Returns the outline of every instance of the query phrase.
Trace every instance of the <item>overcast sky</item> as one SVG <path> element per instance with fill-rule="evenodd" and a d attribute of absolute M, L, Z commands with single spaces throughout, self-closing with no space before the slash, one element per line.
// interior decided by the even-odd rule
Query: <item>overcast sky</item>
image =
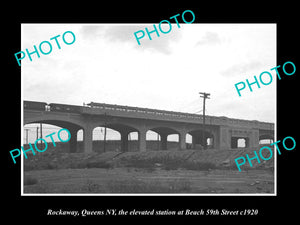
<path fill-rule="evenodd" d="M 53 49 L 49 55 L 42 55 L 38 58 L 32 54 L 33 62 L 29 61 L 28 57 L 22 60 L 22 69 L 23 99 L 28 100 L 82 105 L 84 103 L 95 102 L 143 107 L 194 113 L 198 112 L 202 113 L 202 100 L 199 96 L 198 92 L 207 92 L 211 94 L 211 99 L 207 100 L 206 113 L 211 115 L 270 122 L 275 122 L 276 90 L 276 78 L 269 86 L 253 87 L 253 93 L 248 90 L 242 91 L 242 97 L 238 96 L 234 84 L 248 79 L 254 81 L 253 77 L 276 66 L 276 24 L 181 24 L 179 29 L 174 23 L 169 34 L 161 34 L 158 38 L 154 32 L 150 41 L 147 36 L 140 40 L 141 45 L 137 44 L 134 33 L 139 30 L 152 29 L 154 24 L 22 24 L 22 51 L 28 50 L 33 52 L 33 45 L 39 46 L 42 41 L 51 41 Z M 49 39 L 57 35 L 61 35 L 66 31 L 72 31 L 76 37 L 76 41 L 71 45 L 67 45 L 58 37 L 61 49 L 57 49 L 55 41 Z"/>

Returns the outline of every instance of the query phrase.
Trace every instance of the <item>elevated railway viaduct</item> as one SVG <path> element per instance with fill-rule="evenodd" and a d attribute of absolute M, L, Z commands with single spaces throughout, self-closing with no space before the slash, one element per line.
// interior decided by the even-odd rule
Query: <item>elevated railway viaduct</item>
<path fill-rule="evenodd" d="M 69 130 L 71 134 L 70 145 L 70 152 L 77 152 L 77 132 L 82 129 L 83 131 L 83 151 L 88 153 L 93 151 L 92 147 L 93 137 L 93 129 L 100 126 L 110 128 L 119 132 L 121 136 L 121 151 L 128 151 L 128 134 L 134 132 L 138 132 L 138 147 L 139 151 L 146 151 L 146 133 L 150 130 L 156 132 L 160 135 L 161 143 L 161 149 L 167 149 L 167 141 L 168 135 L 177 134 L 179 142 L 178 144 L 180 149 L 186 149 L 186 135 L 191 134 L 193 145 L 203 145 L 210 138 L 213 149 L 228 149 L 237 148 L 238 139 L 244 139 L 247 148 L 257 148 L 261 139 L 274 139 L 274 124 L 270 123 L 253 120 L 244 120 L 224 117 L 224 116 L 219 117 L 207 115 L 205 119 L 205 126 L 203 126 L 203 116 L 198 114 L 194 114 L 162 110 L 98 103 L 93 103 L 83 106 L 60 104 L 53 103 L 49 104 L 42 102 L 24 101 L 23 104 L 24 109 L 23 114 L 23 125 L 34 123 L 44 123 L 58 126 Z"/>

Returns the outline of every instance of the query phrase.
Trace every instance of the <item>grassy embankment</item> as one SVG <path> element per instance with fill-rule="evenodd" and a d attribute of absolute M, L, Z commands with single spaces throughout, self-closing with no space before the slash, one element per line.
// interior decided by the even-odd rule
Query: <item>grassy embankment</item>
<path fill-rule="evenodd" d="M 259 164 L 253 161 L 254 166 L 250 167 L 248 163 L 242 167 L 244 172 L 238 172 L 234 159 L 240 156 L 253 155 L 253 149 L 219 150 L 210 149 L 205 151 L 193 150 L 145 151 L 147 152 L 127 152 L 123 153 L 119 152 L 111 151 L 103 153 L 93 153 L 89 154 L 81 153 L 62 153 L 58 151 L 48 151 L 29 158 L 25 160 L 25 176 L 24 180 L 25 188 L 25 192 L 34 193 L 192 193 L 203 193 L 220 192 L 224 193 L 255 192 L 272 192 L 273 160 L 265 161 Z M 258 169 L 262 175 L 254 173 Z M 201 180 L 204 176 L 208 180 Z M 211 178 L 207 177 L 210 173 Z M 211 180 L 215 180 L 213 184 Z M 259 184 L 259 190 L 257 190 Z"/>

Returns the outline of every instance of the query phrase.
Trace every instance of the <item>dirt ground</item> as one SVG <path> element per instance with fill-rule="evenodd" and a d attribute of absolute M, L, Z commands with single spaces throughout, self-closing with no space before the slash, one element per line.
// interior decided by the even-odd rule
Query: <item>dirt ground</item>
<path fill-rule="evenodd" d="M 240 172 L 236 170 L 229 170 L 211 169 L 207 171 L 196 171 L 183 169 L 171 170 L 167 170 L 160 168 L 153 170 L 149 170 L 138 168 L 131 168 L 125 167 L 123 168 L 102 168 L 60 169 L 34 170 L 24 171 L 24 194 L 41 193 L 50 193 L 61 194 L 65 193 L 80 194 L 84 193 L 101 194 L 108 194 L 119 193 L 123 194 L 130 193 L 149 194 L 147 193 L 164 194 L 237 194 L 241 193 L 248 194 L 254 194 L 258 193 L 269 194 L 274 194 L 274 175 L 272 171 L 263 169 L 256 169 Z"/>

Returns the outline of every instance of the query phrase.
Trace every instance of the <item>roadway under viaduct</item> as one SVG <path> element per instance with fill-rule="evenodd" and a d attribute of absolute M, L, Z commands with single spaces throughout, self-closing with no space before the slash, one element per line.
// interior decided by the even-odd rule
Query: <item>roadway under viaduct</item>
<path fill-rule="evenodd" d="M 161 149 L 167 149 L 167 139 L 168 135 L 174 134 L 178 135 L 179 144 L 178 145 L 179 149 L 186 149 L 186 135 L 191 134 L 193 144 L 198 144 L 203 146 L 203 140 L 211 139 L 213 148 L 221 150 L 237 148 L 237 140 L 241 138 L 245 140 L 246 147 L 253 148 L 258 148 L 260 139 L 274 139 L 274 124 L 264 122 L 236 119 L 224 117 L 206 116 L 206 123 L 204 128 L 203 123 L 203 119 L 202 115 L 177 112 L 144 108 L 115 105 L 97 103 L 96 105 L 85 106 L 81 106 L 79 112 L 65 111 L 53 111 L 46 107 L 45 110 L 28 109 L 24 108 L 23 118 L 23 124 L 38 123 L 44 123 L 58 126 L 69 130 L 71 134 L 70 145 L 70 152 L 78 152 L 77 143 L 77 131 L 83 129 L 83 151 L 88 153 L 93 151 L 93 129 L 97 127 L 105 127 L 113 129 L 119 132 L 121 136 L 121 151 L 128 151 L 128 134 L 134 132 L 138 132 L 138 145 L 139 151 L 146 151 L 146 133 L 150 130 L 156 132 L 160 135 L 161 143 Z"/>

